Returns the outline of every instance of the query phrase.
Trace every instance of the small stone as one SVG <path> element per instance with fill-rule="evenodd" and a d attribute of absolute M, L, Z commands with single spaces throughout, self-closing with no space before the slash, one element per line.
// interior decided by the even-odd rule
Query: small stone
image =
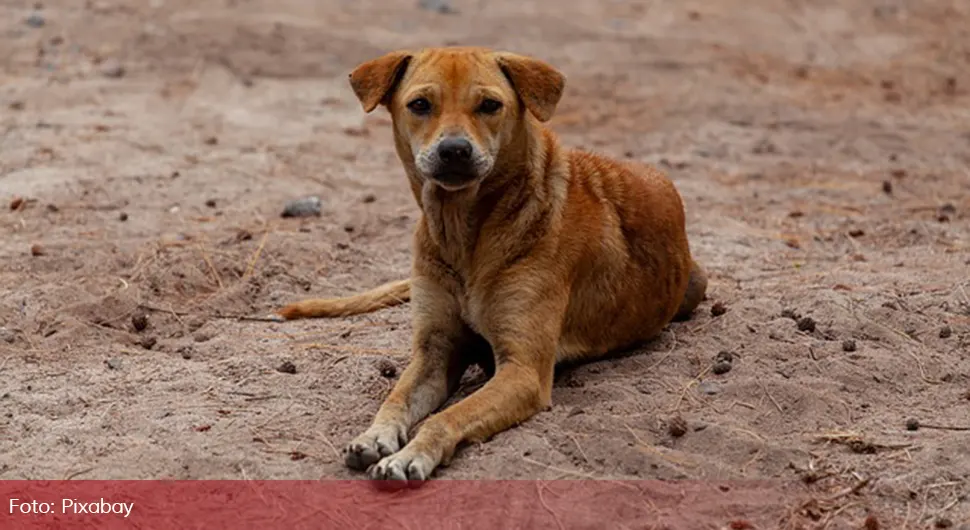
<path fill-rule="evenodd" d="M 126 72 L 125 68 L 119 61 L 112 59 L 108 59 L 102 63 L 99 69 L 100 73 L 105 77 L 112 78 L 120 78 L 124 76 Z"/>
<path fill-rule="evenodd" d="M 713 304 L 711 308 L 711 313 L 712 317 L 718 317 L 726 313 L 727 309 L 726 305 L 723 302 L 719 301 Z"/>
<path fill-rule="evenodd" d="M 781 313 L 782 317 L 798 321 L 801 317 L 795 310 L 792 309 L 784 309 Z"/>
<path fill-rule="evenodd" d="M 855 341 L 851 339 L 847 339 L 842 342 L 842 350 L 845 352 L 855 352 L 857 349 L 857 345 Z"/>
<path fill-rule="evenodd" d="M 752 149 L 752 153 L 757 154 L 773 154 L 778 152 L 778 148 L 774 143 L 767 139 L 763 139 L 756 144 Z"/>
<path fill-rule="evenodd" d="M 940 209 L 940 213 L 949 215 L 956 214 L 956 207 L 951 203 L 945 203 Z"/>
<path fill-rule="evenodd" d="M 909 431 L 918 431 L 921 426 L 919 421 L 915 418 L 911 418 L 906 421 L 906 429 Z"/>
<path fill-rule="evenodd" d="M 419 0 L 419 7 L 430 11 L 434 11 L 441 14 L 457 14 L 458 10 L 452 6 L 450 0 Z"/>
<path fill-rule="evenodd" d="M 205 205 L 210 208 L 214 208 L 218 205 L 215 199 L 209 199 L 205 201 Z"/>
<path fill-rule="evenodd" d="M 853 229 L 849 231 L 849 236 L 855 238 L 862 237 L 860 236 L 866 235 L 865 234 L 864 230 L 860 229 Z"/>
<path fill-rule="evenodd" d="M 193 338 L 195 342 L 200 342 L 198 343 L 206 342 L 212 339 L 214 335 L 213 333 L 204 331 L 199 331 L 201 332 L 196 333 Z"/>
<path fill-rule="evenodd" d="M 721 361 L 715 363 L 712 368 L 712 372 L 716 375 L 722 375 L 730 372 L 733 367 L 732 363 L 728 362 Z"/>
<path fill-rule="evenodd" d="M 684 436 L 688 431 L 688 425 L 685 419 L 679 415 L 675 415 L 668 420 L 667 425 L 668 433 L 673 437 L 678 438 Z"/>
<path fill-rule="evenodd" d="M 117 370 L 121 369 L 122 365 L 121 359 L 117 358 L 112 358 L 108 360 L 107 359 L 106 364 L 108 368 L 113 370 Z"/>
<path fill-rule="evenodd" d="M 146 329 L 148 325 L 148 316 L 144 313 L 140 313 L 133 315 L 131 319 L 132 325 L 136 332 L 140 332 Z"/>
<path fill-rule="evenodd" d="M 157 343 L 157 339 L 154 337 L 144 337 L 139 343 L 140 346 L 147 350 L 151 350 Z"/>
<path fill-rule="evenodd" d="M 18 210 L 26 204 L 25 198 L 19 196 L 12 199 L 9 205 L 10 211 L 14 211 Z"/>
<path fill-rule="evenodd" d="M 12 344 L 16 339 L 16 333 L 4 327 L 0 327 L 0 339 L 4 342 Z"/>
<path fill-rule="evenodd" d="M 321 212 L 321 208 L 322 204 L 320 198 L 315 196 L 292 200 L 286 204 L 282 213 L 282 217 L 286 218 L 295 217 L 300 217 L 319 216 Z"/>
<path fill-rule="evenodd" d="M 882 189 L 884 193 L 888 194 L 892 194 L 893 192 L 893 186 L 892 182 L 887 180 L 888 181 L 883 181 L 882 185 Z"/>
<path fill-rule="evenodd" d="M 377 199 L 376 195 L 372 194 L 366 194 L 361 200 L 364 204 L 370 203 L 374 203 Z"/>
<path fill-rule="evenodd" d="M 704 394 L 709 395 L 717 395 L 720 391 L 720 386 L 718 383 L 711 381 L 702 381 L 698 386 L 698 391 Z"/>
<path fill-rule="evenodd" d="M 25 24 L 33 28 L 40 28 L 46 25 L 46 20 L 44 16 L 39 13 L 31 13 L 25 20 Z"/>
<path fill-rule="evenodd" d="M 177 349 L 183 359 L 187 360 L 191 359 L 193 355 L 191 346 L 183 346 Z"/>
<path fill-rule="evenodd" d="M 277 367 L 277 371 L 282 373 L 293 374 L 297 373 L 297 370 L 295 364 L 289 361 L 284 361 L 281 365 Z"/>
<path fill-rule="evenodd" d="M 949 519 L 945 517 L 940 517 L 935 520 L 934 524 L 935 528 L 941 529 L 945 529 L 952 528 L 954 523 Z"/>
<path fill-rule="evenodd" d="M 378 367 L 382 376 L 389 379 L 394 378 L 397 374 L 397 368 L 395 364 L 389 360 L 383 359 L 378 362 Z"/>
<path fill-rule="evenodd" d="M 31 255 L 36 257 L 46 255 L 46 251 L 42 245 L 38 244 L 33 244 L 30 249 Z"/>
<path fill-rule="evenodd" d="M 218 144 L 218 138 L 214 136 L 210 136 L 205 139 L 204 142 L 206 145 L 213 146 Z"/>
<path fill-rule="evenodd" d="M 797 327 L 799 331 L 806 332 L 810 333 L 816 331 L 816 322 L 810 317 L 803 317 L 797 321 Z"/>
<path fill-rule="evenodd" d="M 951 337 L 952 333 L 952 329 L 948 326 L 945 326 L 941 328 L 939 332 L 939 336 L 941 339 L 945 339 Z"/>
<path fill-rule="evenodd" d="M 121 212 L 118 217 L 119 221 L 123 222 L 127 221 L 129 217 L 127 213 L 123 212 Z"/>
<path fill-rule="evenodd" d="M 735 357 L 733 353 L 726 350 L 722 350 L 717 354 L 715 358 L 715 362 L 720 362 L 733 363 L 734 357 Z"/>

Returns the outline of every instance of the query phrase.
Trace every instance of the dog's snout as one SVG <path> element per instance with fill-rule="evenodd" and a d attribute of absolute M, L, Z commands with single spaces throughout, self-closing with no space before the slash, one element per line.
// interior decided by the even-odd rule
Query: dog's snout
<path fill-rule="evenodd" d="M 462 138 L 446 138 L 440 142 L 437 148 L 438 155 L 441 161 L 447 164 L 457 164 L 466 163 L 471 160 L 473 152 L 472 144 L 466 139 Z"/>

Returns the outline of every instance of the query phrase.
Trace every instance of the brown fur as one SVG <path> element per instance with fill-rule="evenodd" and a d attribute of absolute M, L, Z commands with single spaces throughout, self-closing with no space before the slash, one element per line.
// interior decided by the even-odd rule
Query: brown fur
<path fill-rule="evenodd" d="M 550 406 L 555 363 L 593 359 L 655 337 L 673 318 L 687 318 L 704 297 L 707 283 L 705 272 L 692 260 L 686 235 L 683 203 L 672 183 L 656 169 L 561 147 L 555 135 L 540 123 L 551 118 L 565 85 L 563 76 L 546 63 L 522 56 L 472 48 L 447 48 L 393 53 L 358 66 L 349 79 L 366 112 L 383 102 L 393 117 L 396 147 L 422 215 L 415 231 L 412 277 L 346 299 L 302 301 L 281 310 L 286 318 L 338 316 L 375 310 L 411 299 L 413 314 L 413 359 L 367 429 L 346 448 L 347 464 L 380 479 L 423 480 L 440 464 L 448 462 L 459 443 L 484 440 Z M 448 190 L 429 180 L 416 160 L 444 134 L 463 134 L 482 152 L 495 152 L 490 172 L 466 187 Z M 494 374 L 484 386 L 465 399 L 433 415 L 455 389 L 468 365 L 494 360 Z M 422 94 L 434 102 L 435 113 L 415 117 L 406 104 Z M 494 116 L 474 111 L 481 97 L 499 98 L 505 106 Z M 422 426 L 409 441 L 410 429 L 424 419 Z"/>

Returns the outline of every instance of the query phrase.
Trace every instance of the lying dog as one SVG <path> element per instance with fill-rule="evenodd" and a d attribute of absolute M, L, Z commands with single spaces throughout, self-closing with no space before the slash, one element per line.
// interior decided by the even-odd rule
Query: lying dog
<path fill-rule="evenodd" d="M 422 214 L 414 235 L 412 276 L 348 298 L 301 301 L 279 311 L 287 319 L 361 314 L 411 300 L 413 315 L 413 357 L 368 429 L 345 448 L 345 463 L 378 479 L 425 480 L 439 464 L 448 464 L 459 443 L 483 441 L 550 406 L 555 364 L 560 361 L 591 360 L 655 337 L 673 319 L 687 319 L 706 294 L 707 275 L 692 259 L 685 230 L 684 206 L 673 184 L 658 170 L 561 147 L 555 135 L 541 124 L 553 115 L 564 89 L 565 77 L 550 65 L 534 58 L 477 48 L 442 48 L 395 52 L 359 65 L 350 75 L 350 83 L 366 113 L 384 104 L 392 116 L 396 149 Z M 481 364 L 492 376 L 482 388 L 452 406 L 433 414 L 449 397 L 470 364 Z M 409 440 L 410 429 L 424 419 L 423 424 Z"/>

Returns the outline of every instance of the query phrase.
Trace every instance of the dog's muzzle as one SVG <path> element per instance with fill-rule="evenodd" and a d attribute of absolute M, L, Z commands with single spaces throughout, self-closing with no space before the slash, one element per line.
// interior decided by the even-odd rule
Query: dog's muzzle
<path fill-rule="evenodd" d="M 436 150 L 437 161 L 431 176 L 434 180 L 446 186 L 462 186 L 474 180 L 479 176 L 475 158 L 474 147 L 466 138 L 457 137 L 455 138 L 445 138 L 438 143 Z"/>

